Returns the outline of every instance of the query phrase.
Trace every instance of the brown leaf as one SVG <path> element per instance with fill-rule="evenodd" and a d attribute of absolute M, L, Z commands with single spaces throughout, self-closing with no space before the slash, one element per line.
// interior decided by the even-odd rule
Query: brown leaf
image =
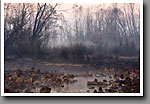
<path fill-rule="evenodd" d="M 110 86 L 110 88 L 116 88 L 118 86 L 114 83 L 113 82 Z"/>
<path fill-rule="evenodd" d="M 36 81 L 32 83 L 35 85 L 39 85 L 40 83 L 40 81 Z"/>
<path fill-rule="evenodd" d="M 21 77 L 17 77 L 16 82 L 17 83 L 22 83 L 23 82 L 23 78 Z"/>

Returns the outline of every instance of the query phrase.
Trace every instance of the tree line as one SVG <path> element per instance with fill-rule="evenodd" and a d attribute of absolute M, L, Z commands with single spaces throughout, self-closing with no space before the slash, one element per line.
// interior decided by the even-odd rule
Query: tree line
<path fill-rule="evenodd" d="M 115 3 L 111 4 L 106 8 L 107 4 L 103 4 L 86 6 L 83 4 L 72 4 L 72 8 L 67 11 L 71 11 L 72 20 L 69 20 L 66 16 L 65 10 L 60 11 L 60 10 L 56 8 L 65 4 L 54 3 L 56 4 L 39 3 L 35 4 L 29 3 L 4 3 L 4 38 L 5 56 L 14 54 L 20 57 L 28 56 L 35 57 L 54 59 L 59 59 L 73 61 L 77 62 L 80 61 L 92 61 L 98 60 L 102 57 L 114 57 L 116 58 L 120 56 L 139 56 L 140 44 L 140 16 L 139 5 L 134 3 L 120 4 Z"/>

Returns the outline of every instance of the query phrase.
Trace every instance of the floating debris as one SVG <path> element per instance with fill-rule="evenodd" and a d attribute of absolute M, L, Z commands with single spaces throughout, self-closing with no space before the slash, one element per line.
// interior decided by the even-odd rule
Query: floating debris
<path fill-rule="evenodd" d="M 17 77 L 16 81 L 17 85 L 18 83 L 22 83 L 23 82 L 23 78 L 21 77 Z"/>
<path fill-rule="evenodd" d="M 104 79 L 103 82 L 107 82 L 108 81 Z"/>
<path fill-rule="evenodd" d="M 87 85 L 98 85 L 97 79 L 93 80 L 95 81 L 89 81 L 88 80 Z"/>
<path fill-rule="evenodd" d="M 123 73 L 122 75 L 121 73 L 120 78 L 123 79 L 124 77 Z"/>
<path fill-rule="evenodd" d="M 29 68 L 12 70 L 8 71 L 7 69 L 5 72 L 5 87 L 4 92 L 7 93 L 15 92 L 16 93 L 43 93 L 51 93 L 70 92 L 82 92 L 87 93 L 85 92 L 91 93 L 89 92 L 98 93 L 112 93 L 116 92 L 123 93 L 136 93 L 140 91 L 140 78 L 138 72 L 135 71 L 138 69 L 133 69 L 133 71 L 129 72 L 130 71 L 120 69 L 112 71 L 109 69 L 105 68 L 105 72 L 103 72 L 97 71 L 97 73 L 90 71 L 85 71 L 87 72 L 73 74 L 71 73 L 67 73 L 67 71 L 62 72 L 56 71 L 52 71 L 42 70 L 38 68 L 34 67 Z M 41 86 L 45 86 L 46 87 L 41 87 Z M 83 89 L 81 87 L 82 85 Z"/>
<path fill-rule="evenodd" d="M 98 89 L 101 94 L 103 92 L 102 87 L 98 87 L 100 88 Z"/>
<path fill-rule="evenodd" d="M 46 87 L 42 87 L 40 90 L 40 93 L 50 93 L 51 92 L 51 88 L 44 86 Z"/>
<path fill-rule="evenodd" d="M 34 84 L 32 85 L 38 85 L 42 82 L 38 81 L 36 81 L 32 83 Z"/>
<path fill-rule="evenodd" d="M 111 89 L 105 89 L 105 92 L 108 93 L 112 93 L 116 92 L 116 90 L 109 88 Z"/>
<path fill-rule="evenodd" d="M 117 85 L 114 83 L 113 82 L 110 86 L 110 88 L 114 88 L 113 89 L 117 88 Z"/>
<path fill-rule="evenodd" d="M 98 93 L 97 89 L 96 91 L 95 89 L 93 93 Z"/>

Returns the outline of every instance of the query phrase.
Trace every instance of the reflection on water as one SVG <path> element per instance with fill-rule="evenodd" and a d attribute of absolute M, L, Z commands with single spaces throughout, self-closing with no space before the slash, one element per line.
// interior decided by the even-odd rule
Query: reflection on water
<path fill-rule="evenodd" d="M 53 88 L 52 93 L 57 93 L 55 92 L 60 93 L 88 93 L 86 92 L 94 93 L 92 92 L 96 89 L 97 91 L 100 86 L 103 87 L 103 90 L 107 89 L 109 86 L 108 87 L 109 81 L 110 83 L 113 79 L 114 81 L 114 78 L 109 76 L 101 77 L 103 76 L 99 77 L 96 77 L 95 75 L 88 77 L 76 77 L 73 79 L 78 81 L 74 83 L 69 83 L 67 86 L 65 83 L 64 88 L 61 87 Z M 87 83 L 89 81 L 94 81 L 92 80 L 97 79 L 99 83 L 100 82 L 103 82 L 103 80 L 107 80 L 107 82 L 104 82 L 108 85 L 106 86 L 107 85 L 102 85 L 94 86 L 96 85 L 92 86 L 93 85 L 88 86 Z"/>

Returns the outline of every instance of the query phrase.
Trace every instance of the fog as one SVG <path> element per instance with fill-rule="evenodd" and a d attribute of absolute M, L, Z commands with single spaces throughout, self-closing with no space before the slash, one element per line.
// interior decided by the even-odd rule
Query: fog
<path fill-rule="evenodd" d="M 5 85 L 3 91 L 7 93 L 82 93 L 140 93 L 140 47 L 140 9 L 139 4 L 132 3 L 122 4 L 118 3 L 110 4 L 75 4 L 55 3 L 51 4 L 45 3 L 5 3 L 4 8 L 4 50 L 5 70 L 4 74 L 5 80 L 4 79 Z"/>
<path fill-rule="evenodd" d="M 98 4 L 94 3 L 90 4 L 86 3 L 72 3 L 40 4 L 29 4 L 31 3 L 17 4 L 8 3 L 4 5 L 5 14 L 4 12 L 5 22 L 5 39 L 9 41 L 5 43 L 10 46 L 13 44 L 14 47 L 18 47 L 20 41 L 23 45 L 24 44 L 34 38 L 38 41 L 39 47 L 44 49 L 41 50 L 49 50 L 50 48 L 63 47 L 69 47 L 78 44 L 82 45 L 89 48 L 98 50 L 107 53 L 105 52 L 111 53 L 116 50 L 121 52 L 124 52 L 128 54 L 125 49 L 127 48 L 132 51 L 133 51 L 134 55 L 139 55 L 140 35 L 140 10 L 139 4 L 127 3 L 108 3 Z M 17 38 L 14 40 L 9 40 L 11 36 Z M 24 31 L 28 33 L 25 40 L 23 34 L 26 35 Z M 25 41 L 25 43 L 21 42 Z"/>

